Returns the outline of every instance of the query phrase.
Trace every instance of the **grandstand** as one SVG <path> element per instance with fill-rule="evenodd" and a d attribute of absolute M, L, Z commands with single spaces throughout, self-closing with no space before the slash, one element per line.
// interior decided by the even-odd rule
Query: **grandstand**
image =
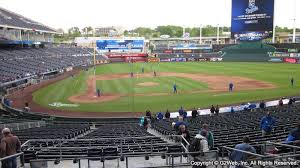
<path fill-rule="evenodd" d="M 1 72 L 0 85 L 6 86 L 10 84 L 18 82 L 21 83 L 25 80 L 27 80 L 37 75 L 45 75 L 54 74 L 66 69 L 70 67 L 88 66 L 93 64 L 93 49 L 88 48 L 72 47 L 51 47 L 49 48 L 22 48 L 18 49 L 6 48 L 0 50 L 1 68 L 0 67 Z M 106 58 L 98 55 L 96 60 L 106 60 Z"/>
<path fill-rule="evenodd" d="M 172 128 L 172 124 L 176 119 L 153 120 L 151 126 L 155 131 L 151 133 L 138 125 L 138 119 L 95 119 L 88 122 L 81 120 L 77 121 L 73 119 L 70 123 L 63 122 L 58 118 L 36 126 L 37 127 L 21 128 L 12 131 L 22 140 L 22 149 L 25 157 L 25 161 L 34 163 L 47 161 L 51 163 L 58 159 L 62 162 L 79 158 L 84 164 L 87 159 L 89 163 L 95 160 L 100 160 L 105 164 L 112 166 L 117 162 L 110 159 L 122 161 L 127 157 L 126 165 L 119 164 L 125 167 L 129 165 L 133 166 L 136 162 L 131 162 L 127 160 L 129 158 L 152 156 L 149 163 L 155 162 L 164 163 L 160 157 L 165 154 L 171 158 L 174 156 L 180 156 L 186 159 L 175 160 L 174 165 L 188 166 L 186 148 L 180 142 L 176 141 L 177 132 Z M 263 111 L 258 110 L 254 111 L 243 111 L 232 113 L 223 113 L 216 116 L 203 115 L 196 118 L 188 117 L 186 121 L 189 127 L 192 137 L 197 134 L 201 125 L 205 123 L 209 123 L 210 129 L 214 134 L 215 142 L 214 149 L 209 153 L 217 152 L 218 154 L 213 154 L 210 158 L 214 160 L 226 158 L 228 150 L 233 148 L 237 144 L 241 142 L 241 138 L 246 135 L 252 139 L 251 144 L 257 149 L 257 154 L 266 157 L 265 159 L 270 160 L 280 157 L 284 158 L 289 155 L 293 154 L 295 147 L 287 146 L 279 143 L 285 140 L 288 135 L 290 130 L 295 127 L 300 116 L 299 109 L 299 105 L 295 104 L 294 106 L 286 105 L 280 108 L 276 107 L 269 107 Z M 270 135 L 263 137 L 260 131 L 259 124 L 261 117 L 265 115 L 265 111 L 271 111 L 278 122 L 275 127 L 274 132 Z M 264 145 L 277 147 L 278 155 L 271 157 Z M 14 121 L 19 123 L 26 122 L 38 122 L 42 120 L 20 119 L 10 116 Z M 268 142 L 278 142 L 278 144 L 272 144 Z"/>

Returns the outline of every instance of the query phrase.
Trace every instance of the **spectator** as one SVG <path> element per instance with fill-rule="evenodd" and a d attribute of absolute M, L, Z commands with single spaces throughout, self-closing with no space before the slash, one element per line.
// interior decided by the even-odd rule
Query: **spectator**
<path fill-rule="evenodd" d="M 211 116 L 213 116 L 215 112 L 215 108 L 214 105 L 211 105 L 210 112 L 211 112 Z"/>
<path fill-rule="evenodd" d="M 181 125 L 179 126 L 179 130 L 177 134 L 177 135 L 181 135 L 185 138 L 187 142 L 190 142 L 190 134 L 185 125 Z M 183 139 L 182 142 L 185 146 L 187 145 L 185 141 Z"/>
<path fill-rule="evenodd" d="M 294 98 L 291 97 L 289 100 L 288 105 L 291 106 L 293 105 L 295 101 Z"/>
<path fill-rule="evenodd" d="M 233 112 L 231 113 L 235 112 L 234 107 L 232 105 L 231 108 L 230 112 Z"/>
<path fill-rule="evenodd" d="M 160 113 L 157 113 L 157 118 L 158 120 L 162 120 L 164 116 L 162 112 L 158 112 Z"/>
<path fill-rule="evenodd" d="M 143 127 L 147 130 L 149 126 L 149 122 L 147 118 L 144 118 Z"/>
<path fill-rule="evenodd" d="M 259 105 L 259 107 L 263 112 L 265 110 L 266 106 L 266 104 L 264 100 L 262 100 Z"/>
<path fill-rule="evenodd" d="M 186 119 L 187 117 L 187 111 L 184 111 L 183 114 L 183 118 Z"/>
<path fill-rule="evenodd" d="M 208 143 L 209 149 L 212 149 L 214 146 L 214 140 L 213 133 L 210 131 L 209 130 L 208 124 L 203 124 L 202 129 L 200 131 L 201 134 L 201 131 L 206 131 L 207 133 L 207 138 L 206 136 Z"/>
<path fill-rule="evenodd" d="M 11 106 L 11 101 L 5 96 L 3 100 L 4 105 L 5 105 L 9 107 Z"/>
<path fill-rule="evenodd" d="M 205 161 L 204 154 L 202 154 L 209 151 L 208 143 L 206 138 L 207 136 L 207 132 L 205 131 L 201 131 L 200 134 L 197 134 L 191 143 L 189 147 L 189 152 L 201 152 L 198 154 L 190 154 L 194 157 L 194 161 L 197 162 L 201 161 Z M 200 166 L 202 168 L 207 167 L 205 166 Z M 199 168 L 199 166 L 192 166 L 195 167 Z"/>
<path fill-rule="evenodd" d="M 297 128 L 296 128 L 292 130 L 291 131 L 288 136 L 286 140 L 287 143 L 292 143 L 296 142 L 296 145 L 299 146 L 300 146 L 300 119 L 297 124 Z"/>
<path fill-rule="evenodd" d="M 283 98 L 281 98 L 278 103 L 278 106 L 281 107 L 284 105 L 283 102 Z"/>
<path fill-rule="evenodd" d="M 155 120 L 153 116 L 152 118 L 152 114 L 150 110 L 148 110 L 150 109 L 146 110 L 146 118 L 150 120 L 150 121 L 152 125 Z"/>
<path fill-rule="evenodd" d="M 193 108 L 192 112 L 191 116 L 192 114 L 192 118 L 196 118 L 198 115 L 198 110 L 197 112 L 196 108 Z"/>
<path fill-rule="evenodd" d="M 1 155 L 0 157 L 2 158 L 8 156 L 13 155 L 20 151 L 21 144 L 18 137 L 11 134 L 11 132 L 9 128 L 4 128 L 2 131 L 3 138 L 1 139 L 1 143 L 0 147 Z M 8 159 L 2 162 L 2 167 L 7 168 L 17 168 L 17 164 L 16 157 L 15 157 Z"/>
<path fill-rule="evenodd" d="M 179 115 L 178 120 L 174 125 L 174 128 L 177 132 L 179 130 L 179 126 L 182 125 L 188 126 L 187 125 L 183 120 L 183 118 L 184 117 L 180 116 Z"/>
<path fill-rule="evenodd" d="M 181 106 L 179 110 L 178 111 L 180 116 L 183 116 L 184 110 L 182 106 Z"/>
<path fill-rule="evenodd" d="M 216 116 L 217 115 L 218 115 L 220 110 L 219 109 L 219 105 L 217 105 L 215 109 Z"/>
<path fill-rule="evenodd" d="M 256 109 L 256 104 L 254 103 L 250 103 L 250 105 L 248 107 L 250 111 L 252 111 Z"/>
<path fill-rule="evenodd" d="M 30 103 L 26 102 L 23 110 L 25 112 L 29 112 L 30 111 L 29 104 Z"/>
<path fill-rule="evenodd" d="M 244 137 L 243 139 L 243 143 L 239 144 L 235 146 L 235 149 L 249 152 L 254 153 L 256 153 L 256 151 L 254 147 L 249 144 L 250 142 L 250 141 L 249 137 Z M 230 160 L 235 161 L 247 161 L 245 160 L 249 159 L 249 155 L 239 151 L 233 151 L 230 156 Z"/>
<path fill-rule="evenodd" d="M 262 136 L 269 135 L 272 133 L 274 126 L 276 122 L 276 120 L 271 116 L 270 112 L 267 112 L 267 115 L 263 117 L 261 121 L 260 126 L 262 130 Z"/>
<path fill-rule="evenodd" d="M 165 114 L 165 118 L 168 119 L 170 118 L 170 113 L 168 109 L 167 110 Z"/>
<path fill-rule="evenodd" d="M 150 110 L 146 110 L 146 118 L 147 116 L 150 120 L 152 117 L 152 115 Z"/>
<path fill-rule="evenodd" d="M 141 117 L 140 122 L 140 126 L 145 128 L 146 129 L 147 129 L 149 125 L 149 121 L 148 121 L 147 117 L 143 117 L 145 116 Z"/>

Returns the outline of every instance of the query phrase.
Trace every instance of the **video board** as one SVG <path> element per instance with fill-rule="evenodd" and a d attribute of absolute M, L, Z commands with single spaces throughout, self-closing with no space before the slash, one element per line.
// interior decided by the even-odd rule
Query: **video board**
<path fill-rule="evenodd" d="M 242 41 L 256 41 L 267 38 L 272 37 L 273 30 L 274 8 L 274 0 L 232 0 L 232 9 L 231 28 L 231 32 L 232 38 Z"/>
<path fill-rule="evenodd" d="M 126 52 L 142 52 L 144 48 L 144 39 L 102 39 L 96 41 L 96 44 L 98 52 L 115 52 L 119 53 Z"/>

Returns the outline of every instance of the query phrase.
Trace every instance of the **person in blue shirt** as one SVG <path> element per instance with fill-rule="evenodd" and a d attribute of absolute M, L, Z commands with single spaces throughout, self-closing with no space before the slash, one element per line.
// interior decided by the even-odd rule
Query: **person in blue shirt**
<path fill-rule="evenodd" d="M 185 125 L 187 128 L 187 124 L 183 121 L 183 117 L 181 116 L 178 117 L 178 122 L 177 120 L 174 126 L 174 128 L 177 132 L 178 130 L 180 125 Z"/>
<path fill-rule="evenodd" d="M 160 113 L 157 113 L 157 118 L 158 120 L 162 120 L 164 116 L 162 112 L 158 112 Z"/>
<path fill-rule="evenodd" d="M 186 119 L 187 117 L 187 111 L 184 111 L 183 114 L 183 118 Z"/>
<path fill-rule="evenodd" d="M 177 86 L 175 82 L 173 85 L 173 93 L 175 94 L 176 93 L 177 95 Z"/>
<path fill-rule="evenodd" d="M 178 111 L 180 116 L 183 116 L 184 110 L 182 106 L 181 106 L 179 110 Z"/>
<path fill-rule="evenodd" d="M 254 153 L 256 153 L 256 151 L 254 147 L 249 144 L 250 142 L 250 141 L 249 137 L 244 137 L 243 139 L 243 143 L 236 145 L 235 148 L 236 149 L 249 152 Z M 246 161 L 251 155 L 238 151 L 233 151 L 230 156 L 230 160 L 239 162 L 240 161 Z"/>
<path fill-rule="evenodd" d="M 262 118 L 260 125 L 260 127 L 262 130 L 262 136 L 269 135 L 270 135 L 273 130 L 274 126 L 276 123 L 276 122 L 275 118 L 272 117 L 270 113 L 271 112 L 267 112 L 267 115 L 266 116 Z"/>
<path fill-rule="evenodd" d="M 300 145 L 300 121 L 298 121 L 297 126 L 298 127 L 292 130 L 291 131 L 288 136 L 285 142 L 288 143 L 292 143 L 296 141 L 298 141 L 296 145 Z"/>
<path fill-rule="evenodd" d="M 231 113 L 235 112 L 234 107 L 231 107 L 230 112 L 233 112 Z"/>

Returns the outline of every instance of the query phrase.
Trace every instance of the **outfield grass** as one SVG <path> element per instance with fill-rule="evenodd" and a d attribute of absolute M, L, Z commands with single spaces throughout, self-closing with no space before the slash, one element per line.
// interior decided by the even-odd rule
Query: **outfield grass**
<path fill-rule="evenodd" d="M 79 107 L 66 108 L 64 109 L 79 111 L 99 112 L 103 111 L 108 112 L 112 112 L 145 111 L 147 108 L 154 112 L 167 109 L 172 110 L 177 110 L 181 105 L 186 108 L 201 107 L 207 107 L 213 104 L 217 104 L 221 105 L 228 104 L 233 104 L 263 99 L 268 99 L 291 95 L 299 94 L 300 88 L 300 65 L 294 64 L 255 63 L 251 63 L 201 62 L 188 62 L 184 63 L 148 63 L 126 64 L 109 64 L 96 67 L 96 75 L 119 73 L 140 73 L 142 66 L 146 72 L 153 72 L 153 70 L 160 72 L 202 73 L 211 74 L 215 74 L 231 76 L 241 76 L 259 80 L 269 82 L 277 86 L 279 88 L 266 90 L 245 91 L 235 92 L 231 94 L 225 93 L 198 93 L 158 96 L 125 96 L 115 101 L 102 103 L 80 104 Z M 129 79 L 117 79 L 106 81 L 98 81 L 96 85 L 111 93 L 130 93 L 134 90 L 137 93 L 169 92 L 175 80 L 181 90 L 186 90 L 201 89 L 205 90 L 208 86 L 204 83 L 200 83 L 187 78 L 165 77 L 158 77 L 157 79 L 151 78 L 140 78 L 133 82 Z M 34 101 L 48 108 L 48 104 L 55 102 L 70 103 L 66 98 L 86 91 L 86 84 L 87 76 L 94 74 L 93 70 L 81 72 L 81 73 L 73 78 L 69 78 L 48 86 L 39 90 L 33 94 Z M 159 83 L 159 87 L 132 87 L 140 82 L 155 82 Z M 295 79 L 297 87 L 291 88 L 289 83 L 292 75 Z"/>

